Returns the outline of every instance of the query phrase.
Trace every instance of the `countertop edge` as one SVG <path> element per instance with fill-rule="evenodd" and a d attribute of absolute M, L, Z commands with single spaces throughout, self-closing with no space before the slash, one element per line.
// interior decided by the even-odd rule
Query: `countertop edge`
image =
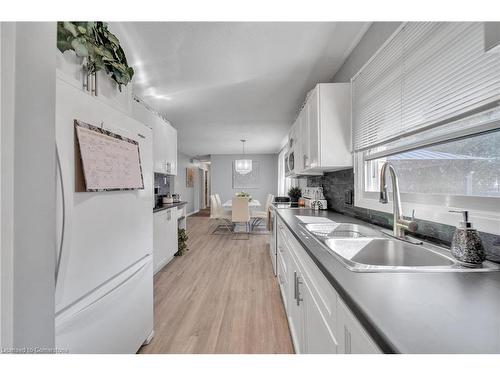
<path fill-rule="evenodd" d="M 290 225 L 286 219 L 279 213 L 280 209 L 274 208 L 278 215 L 306 252 L 344 301 L 352 311 L 363 327 L 369 333 L 371 337 L 383 352 L 385 354 L 399 354 L 400 352 L 385 336 L 376 326 L 362 309 L 358 305 L 348 292 L 323 265 L 316 257 L 301 237 Z"/>
<path fill-rule="evenodd" d="M 166 205 L 159 207 L 153 208 L 153 213 L 159 212 L 165 210 L 180 206 L 186 205 L 189 202 L 185 201 L 180 201 L 182 202 L 178 202 Z"/>

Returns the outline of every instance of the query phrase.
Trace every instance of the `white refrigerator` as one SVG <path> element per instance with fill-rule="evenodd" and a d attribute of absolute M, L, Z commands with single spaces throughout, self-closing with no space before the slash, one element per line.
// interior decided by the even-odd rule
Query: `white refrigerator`
<path fill-rule="evenodd" d="M 56 139 L 58 154 L 58 182 L 57 201 L 58 205 L 56 286 L 56 347 L 60 352 L 79 353 L 134 353 L 153 335 L 153 269 L 152 265 L 153 231 L 152 207 L 153 203 L 152 130 L 130 117 L 126 112 L 116 109 L 105 98 L 93 97 L 86 93 L 72 81 L 59 74 L 56 89 Z M 94 125 L 138 141 L 145 189 L 125 191 L 91 192 L 75 192 L 75 140 L 73 123 L 75 119 Z"/>

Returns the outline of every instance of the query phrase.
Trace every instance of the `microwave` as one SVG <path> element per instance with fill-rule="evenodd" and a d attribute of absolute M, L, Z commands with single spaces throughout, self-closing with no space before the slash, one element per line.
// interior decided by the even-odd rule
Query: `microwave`
<path fill-rule="evenodd" d="M 290 177 L 296 176 L 295 175 L 295 165 L 294 150 L 291 150 L 285 154 L 285 176 Z"/>

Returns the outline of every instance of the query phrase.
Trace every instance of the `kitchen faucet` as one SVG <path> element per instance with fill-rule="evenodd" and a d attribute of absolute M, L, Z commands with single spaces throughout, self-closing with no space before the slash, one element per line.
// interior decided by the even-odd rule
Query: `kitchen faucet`
<path fill-rule="evenodd" d="M 393 233 L 394 237 L 405 240 L 405 229 L 413 232 L 417 229 L 418 225 L 414 220 L 414 210 L 413 212 L 411 220 L 405 220 L 402 211 L 398 180 L 395 169 L 389 162 L 385 162 L 382 166 L 380 172 L 380 196 L 379 201 L 384 204 L 388 204 L 386 176 L 386 170 L 389 170 L 391 177 L 393 196 Z"/>

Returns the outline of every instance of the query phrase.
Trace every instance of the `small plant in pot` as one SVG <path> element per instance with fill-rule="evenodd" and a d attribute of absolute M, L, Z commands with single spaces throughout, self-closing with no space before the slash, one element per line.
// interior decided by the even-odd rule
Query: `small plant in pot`
<path fill-rule="evenodd" d="M 291 187 L 288 192 L 288 196 L 290 197 L 292 202 L 297 202 L 300 197 L 301 197 L 302 193 L 300 188 L 298 187 Z"/>
<path fill-rule="evenodd" d="M 241 198 L 246 198 L 250 201 L 252 200 L 252 196 L 248 193 L 243 191 L 239 192 L 238 191 L 235 195 L 236 197 Z"/>

